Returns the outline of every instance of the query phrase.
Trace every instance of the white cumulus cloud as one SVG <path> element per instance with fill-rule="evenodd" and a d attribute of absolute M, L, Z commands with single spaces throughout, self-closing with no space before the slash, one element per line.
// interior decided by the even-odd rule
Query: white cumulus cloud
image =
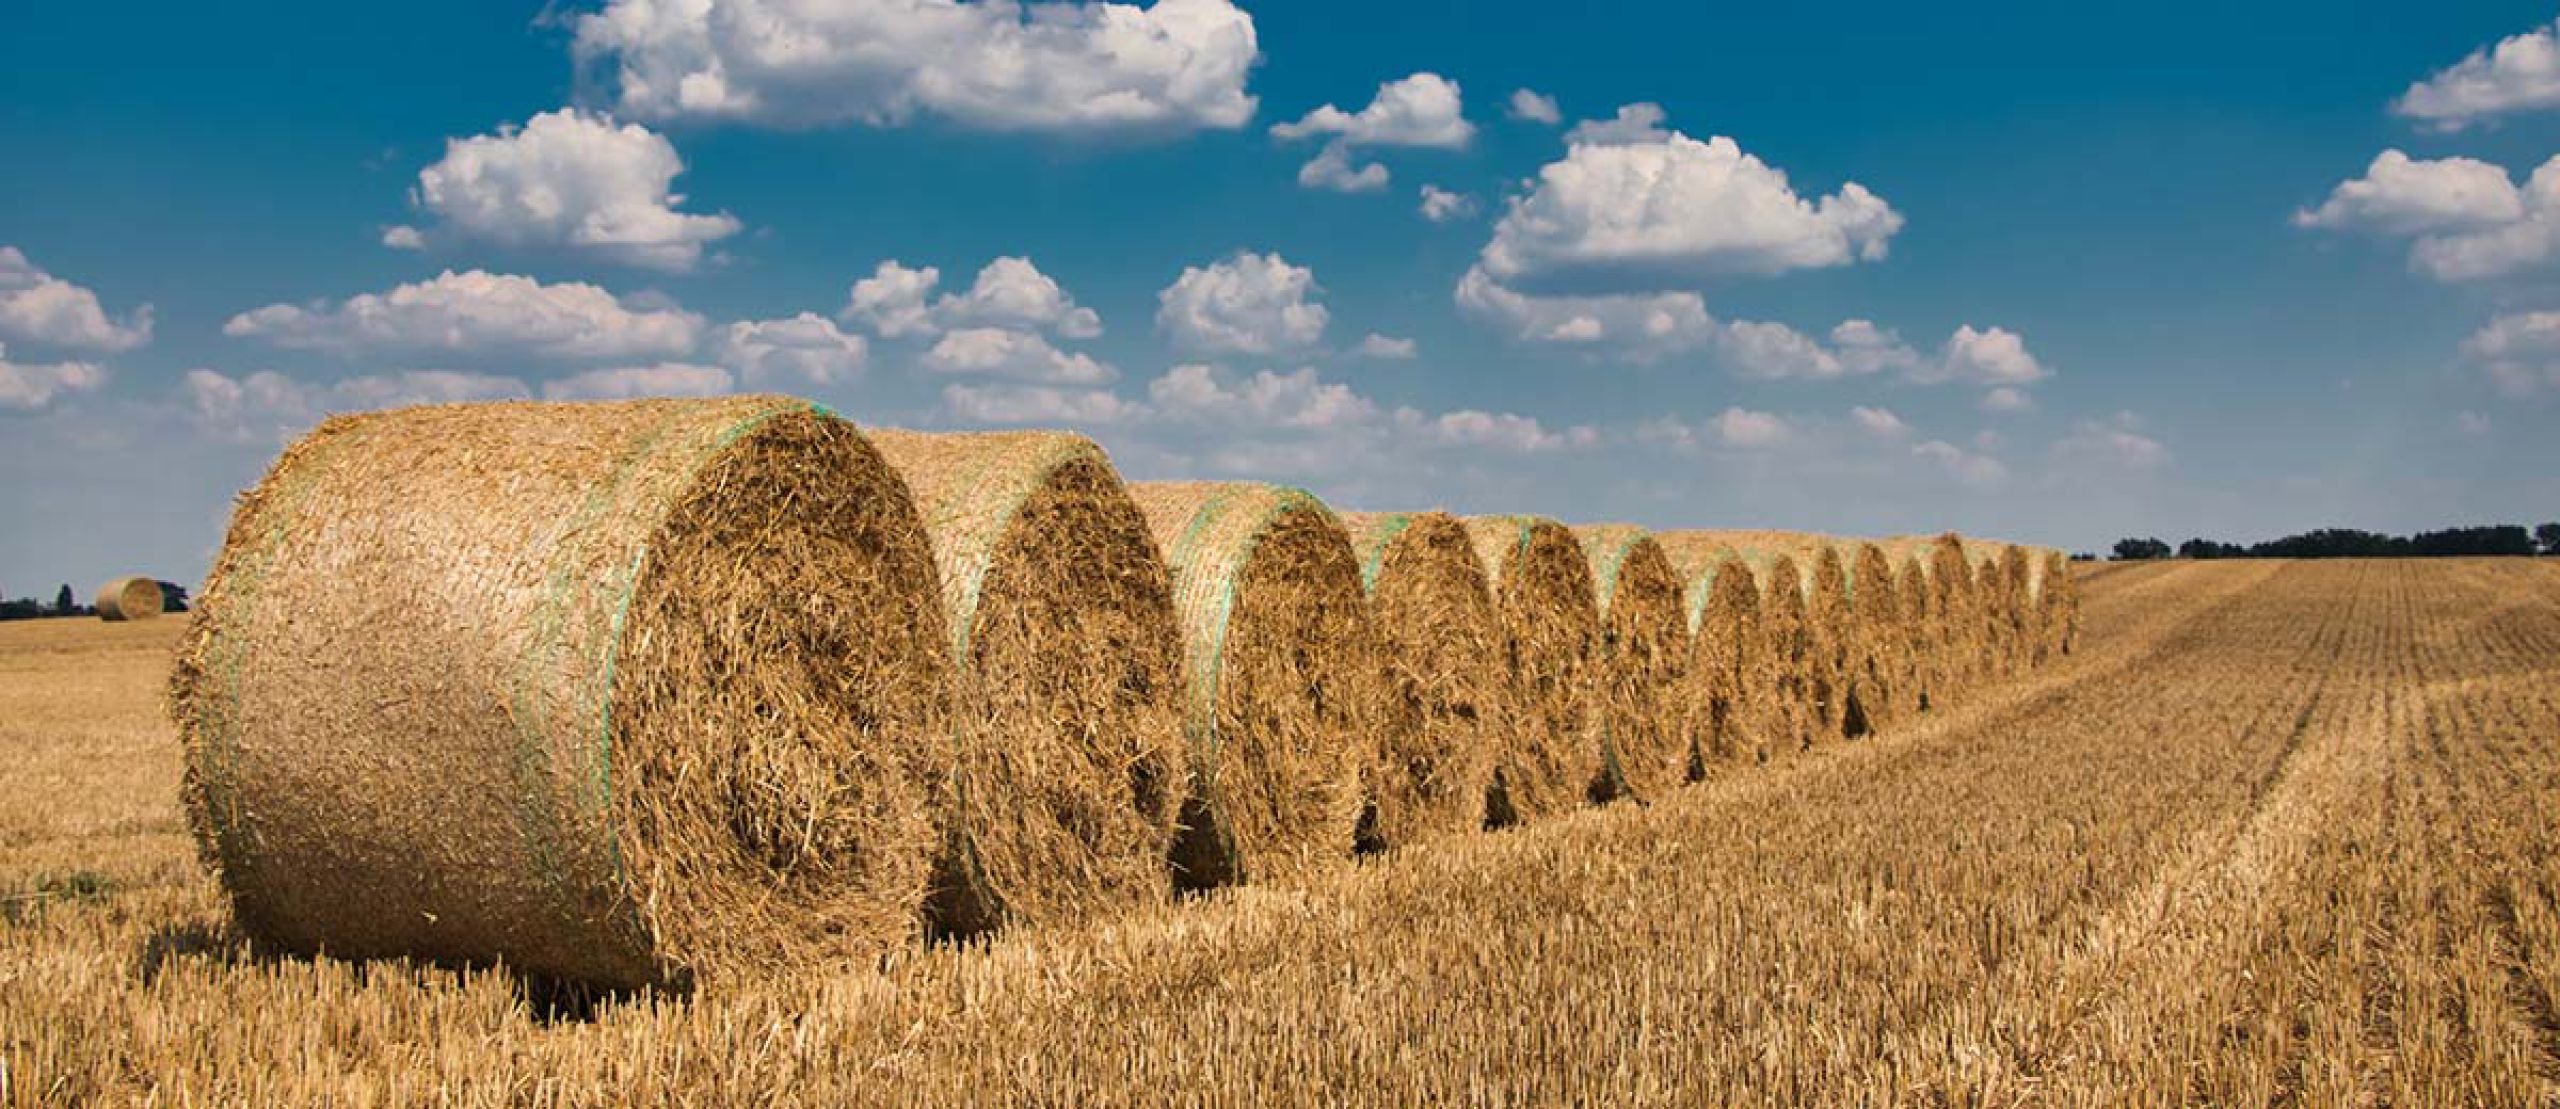
<path fill-rule="evenodd" d="M 2457 130 L 2504 114 L 2560 107 L 2560 24 L 2510 36 L 2411 86 L 2392 106 L 2394 113 L 2439 130 Z"/>
<path fill-rule="evenodd" d="M 1163 135 L 1244 126 L 1256 108 L 1246 80 L 1259 55 L 1252 17 L 1226 0 L 1161 0 L 1147 7 L 1116 3 L 966 3 L 950 0 L 611 0 L 603 10 L 578 18 L 573 49 L 582 66 L 610 73 L 618 109 L 634 118 L 730 120 L 793 127 L 856 123 L 892 127 L 928 115 L 968 128 L 1006 132 Z"/>
<path fill-rule="evenodd" d="M 544 383 L 543 397 L 555 400 L 613 400 L 649 397 L 696 397 L 722 395 L 733 390 L 736 380 L 728 370 L 716 366 L 671 362 L 656 365 L 595 369 Z"/>
<path fill-rule="evenodd" d="M 1431 184 L 1421 185 L 1419 210 L 1426 219 L 1434 223 L 1443 223 L 1472 215 L 1476 209 L 1476 202 L 1471 196 L 1443 189 Z"/>
<path fill-rule="evenodd" d="M 1391 180 L 1390 171 L 1382 164 L 1374 162 L 1355 166 L 1349 144 L 1338 140 L 1326 144 L 1317 155 L 1300 168 L 1296 179 L 1302 187 L 1348 193 L 1370 192 L 1384 189 Z"/>
<path fill-rule="evenodd" d="M 1554 125 L 1561 122 L 1561 110 L 1555 99 L 1524 87 L 1513 90 L 1508 102 L 1508 114 L 1512 119 Z"/>
<path fill-rule="evenodd" d="M 414 370 L 325 381 L 306 381 L 273 371 L 257 371 L 238 378 L 198 367 L 184 374 L 179 391 L 191 420 L 213 436 L 246 442 L 281 439 L 303 431 L 331 414 L 420 405 L 525 398 L 532 394 L 522 380 L 508 376 L 437 370 Z"/>
<path fill-rule="evenodd" d="M 732 322 L 719 332 L 715 346 L 718 361 L 753 386 L 780 381 L 795 381 L 815 385 L 830 385 L 849 381 L 859 374 L 867 359 L 868 347 L 862 336 L 844 333 L 835 323 L 814 313 L 803 312 L 787 318 Z"/>
<path fill-rule="evenodd" d="M 2004 482 L 2009 474 L 2007 466 L 1996 457 L 1940 440 L 1931 440 L 1912 447 L 1912 455 L 1937 465 L 1964 485 L 1976 487 L 1990 487 Z"/>
<path fill-rule="evenodd" d="M 568 108 L 535 115 L 522 127 L 501 127 L 496 133 L 449 141 L 442 159 L 422 170 L 412 194 L 414 202 L 454 235 L 511 247 L 556 247 L 584 251 L 629 264 L 679 271 L 694 269 L 706 244 L 738 233 L 742 224 L 730 215 L 677 212 L 684 199 L 670 188 L 684 167 L 670 141 L 642 126 Z M 386 246 L 423 247 L 428 231 L 400 226 L 385 235 Z"/>
<path fill-rule="evenodd" d="M 1275 124 L 1271 134 L 1286 141 L 1329 135 L 1351 146 L 1383 146 L 1455 149 L 1467 146 L 1474 134 L 1474 126 L 1464 118 L 1461 89 L 1457 83 L 1430 72 L 1418 72 L 1402 79 L 1380 84 L 1370 105 L 1353 114 L 1326 103 L 1297 121 Z"/>
<path fill-rule="evenodd" d="M 942 276 L 936 267 L 910 268 L 893 259 L 880 262 L 873 276 L 855 282 L 841 317 L 865 324 L 887 339 L 932 335 L 952 327 L 977 326 L 1049 331 L 1066 338 L 1083 339 L 1099 336 L 1103 325 L 1095 310 L 1078 305 L 1071 294 L 1027 257 L 1001 256 L 982 266 L 968 290 L 933 297 Z"/>
<path fill-rule="evenodd" d="M 1156 409 L 1169 417 L 1250 426 L 1322 429 L 1365 423 L 1379 415 L 1379 407 L 1344 384 L 1323 382 L 1312 367 L 1283 373 L 1265 369 L 1241 379 L 1208 365 L 1188 364 L 1175 367 L 1149 384 L 1148 399 Z"/>
<path fill-rule="evenodd" d="M 2167 446 L 2143 433 L 2141 420 L 2131 412 L 2119 412 L 2109 419 L 2078 421 L 2070 434 L 2054 443 L 2054 452 L 2066 465 L 2103 467 L 2131 471 L 2157 470 L 2170 464 L 2171 456 Z"/>
<path fill-rule="evenodd" d="M 1277 253 L 1261 254 L 1244 251 L 1205 266 L 1186 267 L 1176 281 L 1160 292 L 1157 325 L 1179 348 L 1208 353 L 1265 354 L 1311 346 L 1320 340 L 1330 315 L 1325 307 L 1307 299 L 1318 290 L 1311 270 L 1290 264 Z"/>
<path fill-rule="evenodd" d="M 41 363 L 11 361 L 4 345 L 0 345 L 0 410 L 32 411 L 45 408 L 63 394 L 96 390 L 106 382 L 108 374 L 104 367 L 85 361 Z"/>
<path fill-rule="evenodd" d="M 1377 333 L 1369 333 L 1354 348 L 1354 353 L 1363 357 L 1386 360 L 1409 360 L 1418 356 L 1417 342 L 1409 338 L 1392 337 Z"/>
<path fill-rule="evenodd" d="M 1525 196 L 1514 198 L 1480 255 L 1479 268 L 1505 285 L 1531 292 L 1619 292 L 1691 287 L 1722 277 L 1834 266 L 1881 258 L 1904 219 L 1883 200 L 1852 181 L 1831 195 L 1810 201 L 1796 193 L 1786 176 L 1720 135 L 1704 143 L 1674 132 L 1657 141 L 1575 144 L 1564 159 L 1545 165 Z"/>
<path fill-rule="evenodd" d="M 1795 437 L 1795 429 L 1788 421 L 1776 414 L 1737 407 L 1728 407 L 1710 422 L 1717 439 L 1726 446 L 1743 449 L 1764 449 L 1785 444 Z"/>
<path fill-rule="evenodd" d="M 2543 266 L 2560 258 L 2560 156 L 2544 162 L 2519 189 L 2501 167 L 2467 158 L 2413 160 L 2393 149 L 2378 156 L 2363 177 L 2340 184 L 2320 207 L 2295 213 L 2296 226 L 2412 238 L 2410 266 L 2439 281 L 2465 281 L 2499 277 Z"/>
<path fill-rule="evenodd" d="M 235 315 L 223 325 L 226 337 L 259 339 L 283 347 L 348 353 L 366 350 L 437 350 L 463 352 L 513 352 L 572 359 L 682 354 L 694 348 L 703 323 L 698 317 L 678 309 L 633 307 L 597 285 L 578 283 L 543 284 L 531 278 L 472 270 L 398 286 L 386 293 L 358 295 L 338 304 L 271 305 Z"/>
<path fill-rule="evenodd" d="M 1085 354 L 1060 351 L 1036 333 L 997 328 L 964 328 L 947 332 L 924 354 L 920 364 L 933 372 L 947 374 L 975 374 L 1036 383 L 1091 385 L 1110 382 L 1118 377 L 1115 370 Z"/>
<path fill-rule="evenodd" d="M 2547 387 L 2560 388 L 2560 312 L 2532 311 L 2498 316 L 2465 341 L 2462 352 L 2483 369 L 2503 394 L 2520 397 L 2534 394 Z"/>
<path fill-rule="evenodd" d="M 110 353 L 124 352 L 148 342 L 152 329 L 152 310 L 146 305 L 121 322 L 108 317 L 94 291 L 56 277 L 35 266 L 16 246 L 0 246 L 0 338 Z"/>
<path fill-rule="evenodd" d="M 1609 120 L 1582 120 L 1566 133 L 1567 144 L 1603 144 L 1660 143 L 1668 140 L 1672 133 L 1661 126 L 1667 118 L 1666 112 L 1656 103 L 1638 102 L 1620 106 Z"/>
<path fill-rule="evenodd" d="M 1864 431 L 1880 438 L 1898 438 L 1909 433 L 1910 427 L 1901 417 L 1890 409 L 1879 407 L 1858 406 L 1852 409 L 1852 420 Z"/>
<path fill-rule="evenodd" d="M 1105 389 L 1072 389 L 1035 385 L 1001 385 L 975 386 L 954 384 L 944 388 L 942 395 L 946 411 L 956 419 L 971 423 L 1009 425 L 1091 425 L 1124 423 L 1145 416 L 1145 406 L 1121 398 Z"/>

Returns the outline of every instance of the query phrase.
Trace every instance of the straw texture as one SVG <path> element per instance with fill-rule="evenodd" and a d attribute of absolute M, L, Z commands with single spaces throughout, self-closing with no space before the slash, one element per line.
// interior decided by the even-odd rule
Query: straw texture
<path fill-rule="evenodd" d="M 1311 494 L 1257 483 L 1138 483 L 1130 489 L 1172 571 L 1186 659 L 1186 734 L 1192 783 L 1173 853 L 1176 883 L 1200 889 L 1297 873 L 1349 854 L 1362 804 L 1361 771 L 1375 760 L 1379 667 L 1358 565 L 1340 520 Z"/>
<path fill-rule="evenodd" d="M 98 617 L 107 623 L 151 619 L 163 614 L 164 594 L 155 578 L 127 576 L 108 581 L 97 593 L 94 608 Z"/>
<path fill-rule="evenodd" d="M 292 446 L 241 503 L 178 657 L 171 704 L 187 748 L 186 799 L 193 825 L 247 932 L 286 951 L 503 963 L 529 975 L 609 987 L 688 988 L 699 975 L 870 952 L 914 935 L 929 863 L 935 750 L 947 742 L 948 650 L 927 539 L 904 486 L 847 421 L 785 397 L 580 404 L 516 403 L 415 408 L 333 418 Z"/>
<path fill-rule="evenodd" d="M 1488 805 L 1493 823 L 1506 824 L 1573 809 L 1607 788 L 1605 751 L 1593 715 L 1592 668 L 1601 635 L 1594 580 L 1578 541 L 1568 527 L 1549 519 L 1526 516 L 1486 516 L 1464 520 L 1472 544 L 1487 570 L 1502 621 L 1515 724 L 1496 758 L 1495 789 Z"/>
<path fill-rule="evenodd" d="M 1073 919 L 1162 898 L 1171 889 L 1164 869 L 1187 773 L 1181 728 L 1181 660 L 1171 581 L 1142 516 L 1102 449 L 1080 435 L 1041 431 L 946 434 L 874 430 L 870 440 L 911 487 L 933 546 L 956 671 L 947 825 L 927 912 L 938 931 L 966 934 L 1010 922 Z"/>
<path fill-rule="evenodd" d="M 1681 581 L 1663 549 L 1645 529 L 1628 525 L 1593 525 L 1573 529 L 1591 569 L 1603 632 L 1594 688 L 1613 788 L 1638 798 L 1657 798 L 1687 780 L 1696 757 L 1681 700 L 1690 645 Z"/>
<path fill-rule="evenodd" d="M 1378 756 L 1367 776 L 1369 808 L 1362 822 L 1364 842 L 1373 847 L 1401 846 L 1483 826 L 1495 751 L 1510 727 L 1509 691 L 1502 661 L 1503 631 L 1486 575 L 1461 522 L 1444 512 L 1408 514 L 1346 514 L 1343 518 L 1359 561 L 1380 643 L 1385 686 L 1380 705 Z"/>
<path fill-rule="evenodd" d="M 1719 765 L 1757 763 L 1766 757 L 1766 736 L 1770 734 L 1774 679 L 1762 634 L 1758 587 L 1751 573 L 1729 546 L 1714 537 L 1687 532 L 1667 532 L 1654 535 L 1684 585 L 1684 606 L 1691 635 L 1692 652 L 1683 677 L 1695 759 L 1692 778 L 1710 777 Z"/>
<path fill-rule="evenodd" d="M 1838 732 L 1832 703 L 1836 669 L 1827 662 L 1829 636 L 1815 626 L 1815 581 L 1807 552 L 1811 538 L 1804 533 L 1757 530 L 1705 530 L 1677 533 L 1726 546 L 1751 573 L 1760 590 L 1760 620 L 1767 660 L 1768 750 L 1773 756 L 1799 750 Z"/>

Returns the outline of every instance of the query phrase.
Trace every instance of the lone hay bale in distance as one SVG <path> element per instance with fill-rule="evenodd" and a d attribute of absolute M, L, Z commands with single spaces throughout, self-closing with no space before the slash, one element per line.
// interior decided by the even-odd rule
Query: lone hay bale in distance
<path fill-rule="evenodd" d="M 932 752 L 948 742 L 949 655 L 928 543 L 905 486 L 848 421 L 786 397 L 589 404 L 511 403 L 423 407 L 332 418 L 293 445 L 240 504 L 179 655 L 170 701 L 186 747 L 186 803 L 201 846 L 251 936 L 291 952 L 504 964 L 530 976 L 610 988 L 687 988 L 699 978 L 877 950 L 915 934 L 931 853 Z"/>
<path fill-rule="evenodd" d="M 1339 518 L 1304 491 L 1254 483 L 1139 483 L 1130 489 L 1172 571 L 1185 657 L 1185 728 L 1191 783 L 1172 853 L 1176 885 L 1196 889 L 1289 875 L 1349 855 L 1362 805 L 1361 772 L 1373 757 L 1378 672 L 1372 628 L 1356 559 Z"/>
<path fill-rule="evenodd" d="M 1593 719 L 1592 669 L 1601 633 L 1594 581 L 1578 541 L 1568 527 L 1547 518 L 1516 516 L 1467 517 L 1464 524 L 1490 578 L 1503 628 L 1514 724 L 1497 757 L 1488 815 L 1494 824 L 1511 824 L 1569 810 L 1610 789 L 1603 746 Z"/>
<path fill-rule="evenodd" d="M 106 583 L 97 593 L 94 608 L 98 618 L 109 623 L 152 619 L 162 614 L 164 595 L 156 579 L 140 576 L 128 576 L 114 579 Z"/>
<path fill-rule="evenodd" d="M 1182 729 L 1180 633 L 1168 573 L 1140 512 L 1102 449 L 1080 435 L 1041 431 L 943 434 L 874 430 L 869 439 L 911 488 L 934 549 L 955 666 L 951 790 L 927 918 L 939 932 L 969 934 L 1010 922 L 1073 919 L 1162 897 L 1171 890 L 1164 866 L 1187 778 Z"/>
<path fill-rule="evenodd" d="M 1680 701 L 1690 645 L 1681 581 L 1663 549 L 1645 529 L 1628 525 L 1593 525 L 1573 528 L 1592 571 L 1603 635 L 1593 687 L 1612 779 L 1636 798 L 1655 799 L 1687 780 L 1696 757 Z"/>
<path fill-rule="evenodd" d="M 1401 846 L 1483 826 L 1495 752 L 1510 725 L 1501 622 L 1483 566 L 1458 519 L 1441 511 L 1407 514 L 1348 514 L 1344 516 L 1367 590 L 1385 672 L 1378 724 L 1377 757 L 1366 776 L 1369 807 L 1362 820 L 1363 838 L 1372 848 Z"/>
<path fill-rule="evenodd" d="M 1684 585 L 1684 606 L 1690 630 L 1691 654 L 1684 675 L 1689 726 L 1698 760 L 1691 768 L 1693 778 L 1705 778 L 1716 765 L 1757 762 L 1765 757 L 1767 691 L 1772 681 L 1760 626 L 1759 589 L 1748 567 L 1721 540 L 1688 532 L 1668 532 L 1655 535 Z"/>

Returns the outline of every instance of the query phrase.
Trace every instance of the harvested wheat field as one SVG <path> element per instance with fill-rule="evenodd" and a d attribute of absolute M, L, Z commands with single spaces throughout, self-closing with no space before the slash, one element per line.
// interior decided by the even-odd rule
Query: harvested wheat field
<path fill-rule="evenodd" d="M 542 1010 L 501 972 L 293 956 L 244 939 L 222 888 L 197 865 L 179 800 L 181 745 L 154 705 L 181 622 L 35 621 L 0 630 L 0 1102 L 619 1104 L 631 1102 L 1185 1104 L 2552 1104 L 2560 1079 L 2560 574 L 2523 560 L 2159 563 L 2089 579 L 2075 652 L 1852 742 L 1722 774 L 1642 806 L 1602 806 L 1082 924 L 1017 928 L 965 945 L 930 946 L 564 1013 Z"/>

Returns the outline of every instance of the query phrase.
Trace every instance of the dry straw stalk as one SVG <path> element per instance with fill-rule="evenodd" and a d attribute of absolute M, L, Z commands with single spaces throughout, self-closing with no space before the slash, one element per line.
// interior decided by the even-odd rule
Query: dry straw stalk
<path fill-rule="evenodd" d="M 1367 774 L 1369 809 L 1363 820 L 1363 841 L 1375 847 L 1400 846 L 1483 826 L 1495 751 L 1510 728 L 1509 689 L 1503 663 L 1503 630 L 1484 569 L 1460 521 L 1444 512 L 1344 515 L 1369 598 L 1385 673 L 1378 728 L 1377 760 Z"/>
<path fill-rule="evenodd" d="M 1526 516 L 1469 517 L 1464 525 L 1488 572 L 1503 625 L 1515 724 L 1497 757 L 1491 819 L 1505 824 L 1569 810 L 1610 789 L 1602 741 L 1595 721 L 1591 671 L 1599 643 L 1600 627 L 1594 581 L 1578 541 L 1568 527 L 1549 519 Z"/>
<path fill-rule="evenodd" d="M 1802 749 L 1822 738 L 1838 735 L 1834 691 L 1839 673 L 1829 660 L 1832 634 L 1817 624 L 1816 582 L 1806 533 L 1746 530 L 1707 530 L 1681 533 L 1726 546 L 1752 574 L 1760 589 L 1760 622 L 1767 654 L 1769 749 L 1772 756 Z"/>
<path fill-rule="evenodd" d="M 162 590 L 155 579 L 141 576 L 128 576 L 114 579 L 103 585 L 97 593 L 94 607 L 97 615 L 102 621 L 119 622 L 152 619 L 162 614 L 164 601 Z"/>
<path fill-rule="evenodd" d="M 1690 646 L 1682 582 L 1662 548 L 1644 529 L 1628 525 L 1597 525 L 1574 528 L 1591 569 L 1603 632 L 1595 690 L 1611 779 L 1637 798 L 1656 798 L 1687 780 L 1697 758 L 1681 698 Z"/>
<path fill-rule="evenodd" d="M 187 749 L 187 808 L 247 932 L 286 951 L 503 963 L 529 975 L 609 987 L 688 987 L 700 973 L 865 953 L 914 935 L 929 862 L 935 751 L 947 736 L 948 650 L 927 539 L 903 484 L 848 421 L 786 397 L 581 404 L 516 403 L 415 408 L 332 418 L 291 447 L 241 503 L 180 652 L 171 703 Z"/>
<path fill-rule="evenodd" d="M 1361 770 L 1373 761 L 1379 672 L 1359 567 L 1341 523 L 1319 500 L 1302 491 L 1254 483 L 1139 483 L 1130 489 L 1172 571 L 1186 659 L 1186 730 L 1192 783 L 1173 854 L 1176 882 L 1189 889 L 1229 884 L 1303 871 L 1349 854 L 1362 804 Z"/>
<path fill-rule="evenodd" d="M 1765 758 L 1774 679 L 1760 624 L 1760 592 L 1752 573 L 1727 544 L 1713 537 L 1681 531 L 1654 535 L 1684 584 L 1684 603 L 1693 647 L 1685 673 L 1689 726 L 1698 759 L 1692 776 L 1705 777 L 1718 765 L 1757 762 Z"/>
<path fill-rule="evenodd" d="M 1182 731 L 1180 636 L 1168 573 L 1141 514 L 1102 449 L 1079 435 L 1041 431 L 946 434 L 874 430 L 870 440 L 910 485 L 933 545 L 956 670 L 946 828 L 927 915 L 938 930 L 966 934 L 1008 922 L 1072 919 L 1158 899 L 1170 890 L 1165 863 L 1187 777 Z"/>

